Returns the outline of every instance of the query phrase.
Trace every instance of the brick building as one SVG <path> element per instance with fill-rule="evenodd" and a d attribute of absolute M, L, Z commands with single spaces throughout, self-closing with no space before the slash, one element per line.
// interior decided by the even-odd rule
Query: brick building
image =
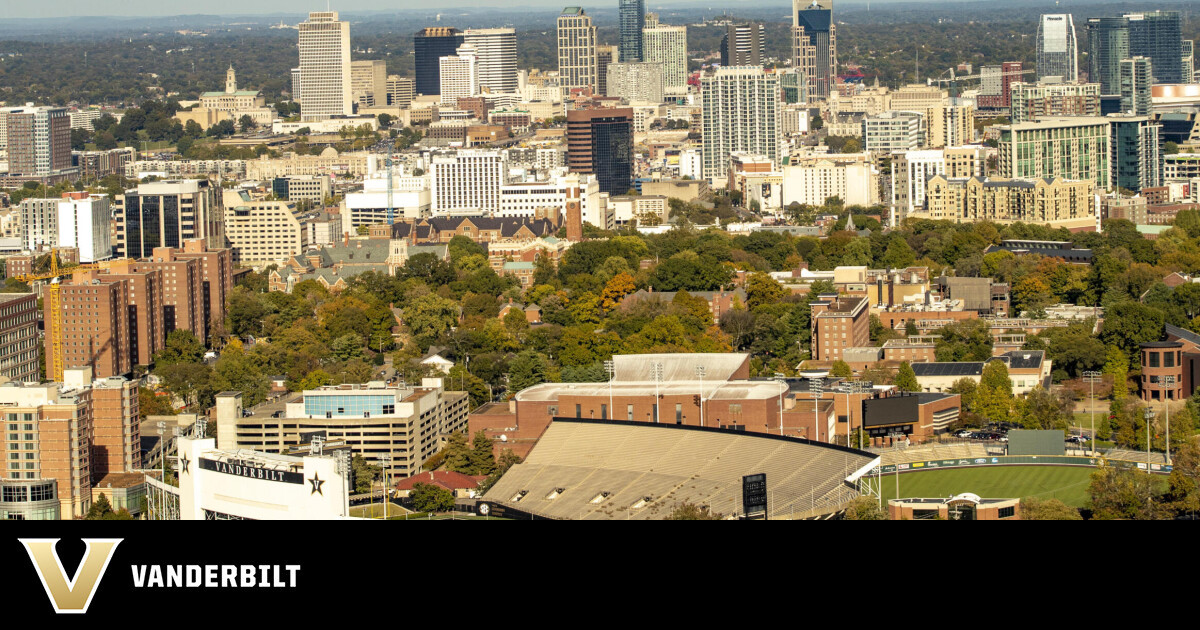
<path fill-rule="evenodd" d="M 847 348 L 870 346 L 870 315 L 867 298 L 849 298 L 838 295 L 820 295 L 818 301 L 812 303 L 812 350 L 813 358 L 818 361 L 835 361 L 842 358 L 842 351 Z"/>
<path fill-rule="evenodd" d="M 37 296 L 32 293 L 0 294 L 0 377 L 17 382 L 35 382 L 39 380 L 38 331 Z"/>

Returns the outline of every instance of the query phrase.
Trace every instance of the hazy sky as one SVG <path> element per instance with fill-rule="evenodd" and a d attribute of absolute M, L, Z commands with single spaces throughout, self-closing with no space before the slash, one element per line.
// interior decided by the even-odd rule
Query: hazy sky
<path fill-rule="evenodd" d="M 299 14 L 327 8 L 325 0 L 44 0 L 38 1 L 0 0 L 0 19 L 75 16 L 165 16 L 203 13 L 209 15 L 236 15 L 274 13 Z M 595 7 L 616 8 L 618 0 L 439 0 L 433 3 L 417 2 L 410 0 L 330 0 L 330 9 L 344 12 L 365 11 L 388 11 L 422 9 L 432 12 L 435 7 L 475 7 L 534 6 L 552 8 L 576 4 L 586 8 Z M 713 7 L 773 4 L 787 5 L 788 0 L 712 0 Z M 704 0 L 646 0 L 647 7 L 682 3 L 704 6 Z"/>

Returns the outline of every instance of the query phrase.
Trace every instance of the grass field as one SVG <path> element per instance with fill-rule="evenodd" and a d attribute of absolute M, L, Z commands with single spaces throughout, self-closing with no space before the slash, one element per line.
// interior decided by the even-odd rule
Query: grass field
<path fill-rule="evenodd" d="M 974 493 L 983 498 L 1021 498 L 1034 495 L 1045 498 L 1056 498 L 1073 507 L 1083 507 L 1088 499 L 1087 488 L 1090 474 L 1096 469 L 1083 467 L 1035 466 L 1003 466 L 929 471 L 899 474 L 900 497 L 909 498 L 947 497 L 966 492 Z M 896 480 L 894 475 L 885 475 L 881 482 L 884 502 L 896 497 Z"/>

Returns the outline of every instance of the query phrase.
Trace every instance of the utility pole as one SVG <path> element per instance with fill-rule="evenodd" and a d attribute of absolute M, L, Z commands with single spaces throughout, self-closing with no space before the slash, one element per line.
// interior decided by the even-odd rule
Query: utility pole
<path fill-rule="evenodd" d="M 1091 370 L 1083 372 L 1083 381 L 1089 383 L 1091 389 L 1090 398 L 1091 428 L 1091 437 L 1090 441 L 1091 445 L 1090 453 L 1094 457 L 1096 444 L 1095 443 L 1096 438 L 1095 427 L 1095 403 L 1094 386 L 1096 382 L 1100 381 L 1102 372 Z"/>

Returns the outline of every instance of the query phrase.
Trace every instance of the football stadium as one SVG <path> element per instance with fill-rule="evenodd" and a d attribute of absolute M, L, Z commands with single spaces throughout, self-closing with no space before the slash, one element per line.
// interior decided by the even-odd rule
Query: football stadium
<path fill-rule="evenodd" d="M 483 498 L 478 507 L 481 513 L 516 518 L 575 520 L 654 520 L 667 518 L 677 506 L 687 503 L 704 506 L 725 518 L 745 518 L 743 477 L 765 474 L 766 519 L 835 519 L 859 493 L 858 482 L 879 464 L 879 457 L 864 451 L 796 438 L 684 425 L 558 418 L 547 429 L 524 462 L 514 465 Z"/>

